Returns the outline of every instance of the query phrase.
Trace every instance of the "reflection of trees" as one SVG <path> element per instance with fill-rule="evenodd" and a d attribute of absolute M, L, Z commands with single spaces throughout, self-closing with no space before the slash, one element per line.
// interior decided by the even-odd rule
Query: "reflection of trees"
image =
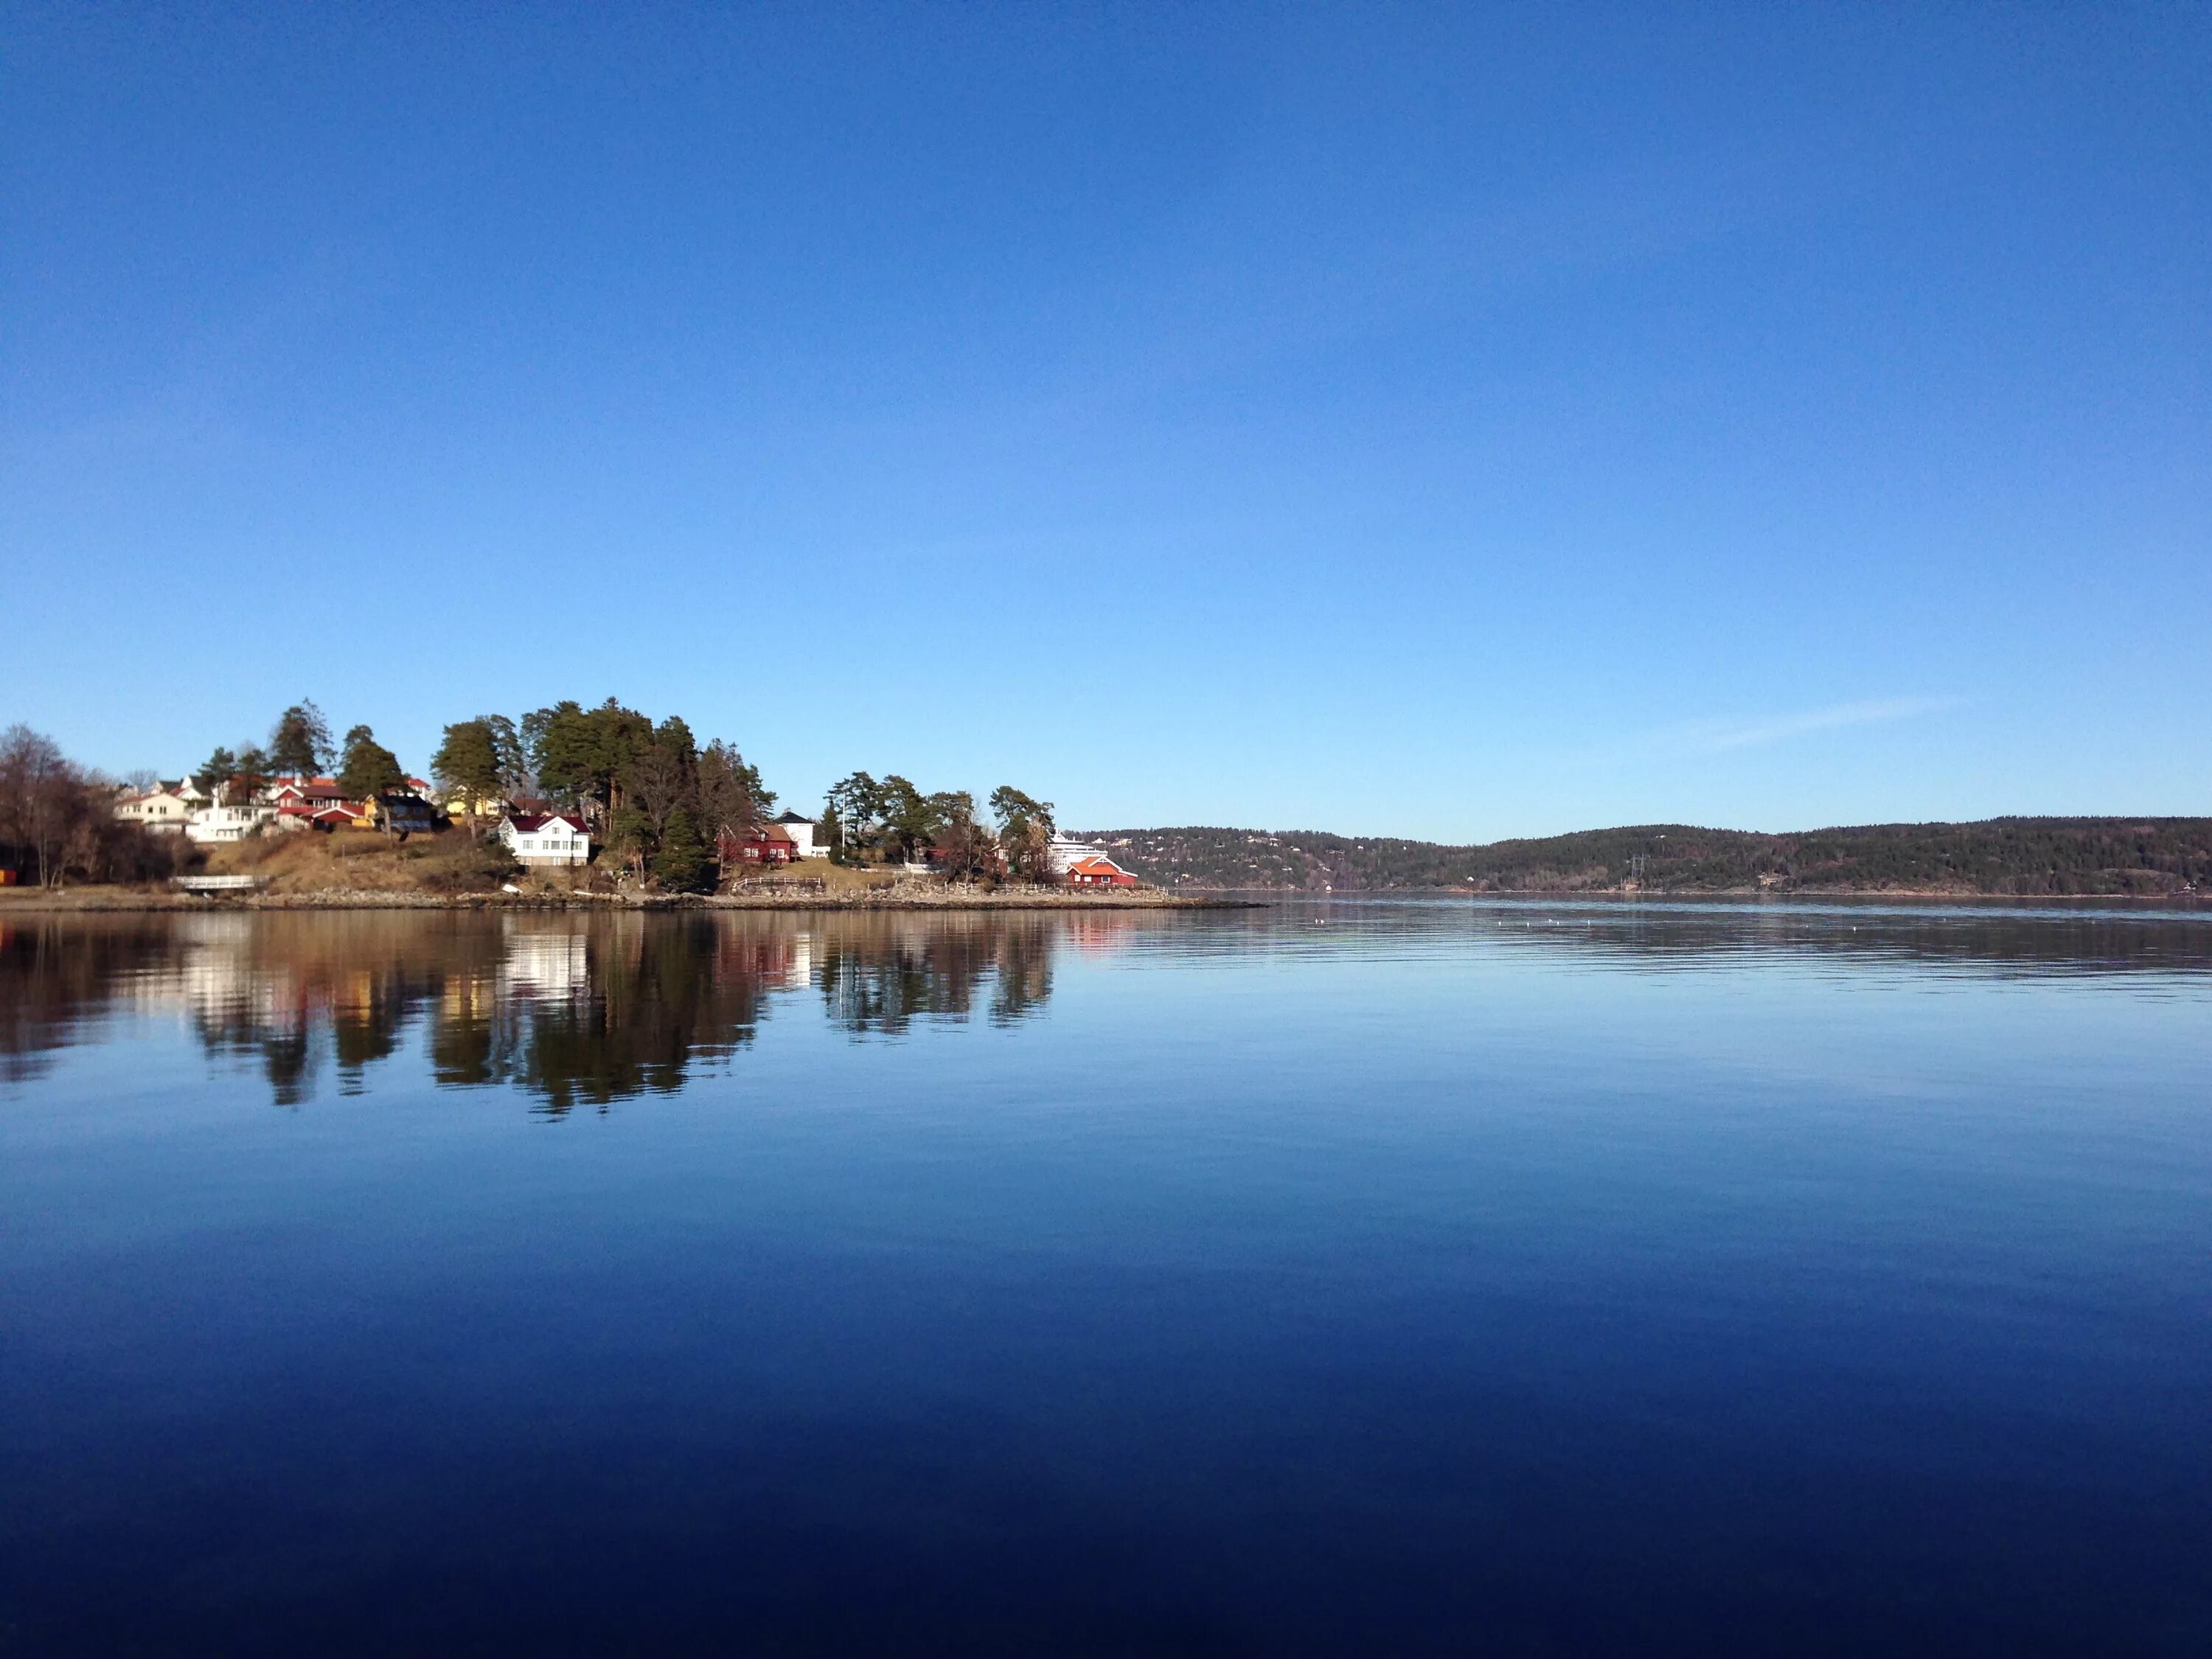
<path fill-rule="evenodd" d="M 75 1041 L 87 1022 L 105 1011 L 114 1001 L 116 988 L 173 962 L 174 941 L 170 929 L 160 917 L 93 918 L 35 916 L 0 921 L 0 1083 L 22 1082 L 43 1071 L 57 1049 Z"/>
<path fill-rule="evenodd" d="M 1882 969 L 1981 976 L 2212 971 L 2204 923 L 2117 911 L 2026 915 L 2010 908 L 1476 903 L 1378 903 L 1157 919 L 1106 913 L 520 915 L 362 913 L 37 915 L 0 920 L 0 1085 L 24 1081 L 115 1009 L 137 1007 L 179 1014 L 208 1051 L 258 1069 L 281 1104 L 308 1100 L 326 1075 L 349 1094 L 416 1041 L 435 1084 L 520 1088 L 552 1113 L 682 1087 L 700 1065 L 727 1060 L 751 1042 L 777 994 L 814 989 L 830 1023 L 856 1037 L 903 1035 L 919 1023 L 1021 1022 L 1046 1006 L 1057 960 L 1103 955 L 1139 942 L 1183 959 L 1242 960 L 1272 951 L 1356 953 L 1365 946 L 1463 948 L 1470 935 L 1494 948 L 1580 957 L 1625 972 L 1696 971 L 1758 962 L 1861 972 Z"/>
<path fill-rule="evenodd" d="M 839 918 L 821 931 L 819 981 L 826 1012 L 833 1023 L 854 1035 L 902 1035 L 917 1018 L 963 1022 L 971 1018 L 989 983 L 989 1015 L 995 1024 L 1011 1023 L 1041 1007 L 1050 994 L 1050 964 L 1059 921 L 1048 916 L 1002 916 L 957 913 L 948 916 L 877 915 Z"/>
<path fill-rule="evenodd" d="M 903 1034 L 916 1022 L 1018 1021 L 1042 1008 L 1051 993 L 1053 954 L 1065 935 L 1082 949 L 1112 948 L 1094 921 L 1054 916 L 713 915 L 520 915 L 345 912 L 109 918 L 51 916 L 0 925 L 0 1082 L 27 1077 L 91 1020 L 118 1004 L 177 1012 L 206 1052 L 258 1070 L 281 1105 L 308 1101 L 326 1078 L 344 1095 L 362 1092 L 368 1074 L 416 1039 L 439 1086 L 514 1085 L 536 1098 L 548 1114 L 682 1087 L 700 1065 L 726 1061 L 751 1042 L 775 994 L 819 988 L 830 1019 L 854 1036 Z"/>
<path fill-rule="evenodd" d="M 1033 927 L 1007 929 L 1002 945 L 991 1012 L 994 1024 L 1010 1024 L 1042 1008 L 1051 994 L 1053 956 L 1057 936 L 1053 929 Z"/>
<path fill-rule="evenodd" d="M 598 928 L 592 936 L 589 978 L 580 994 L 528 1003 L 517 1065 L 510 1074 L 559 1115 L 580 1099 L 599 1104 L 645 1091 L 672 1092 L 682 1087 L 694 1056 L 726 1057 L 753 1039 L 769 976 L 781 967 L 772 950 L 744 947 L 725 938 L 713 918 L 692 917 L 664 920 L 629 917 Z"/>
<path fill-rule="evenodd" d="M 496 959 L 500 942 L 497 932 L 439 926 L 443 921 L 389 913 L 191 918 L 178 924 L 179 989 L 189 1019 L 208 1052 L 258 1060 L 279 1104 L 295 1104 L 312 1096 L 315 1079 L 326 1063 L 335 1066 L 341 1093 L 360 1093 L 369 1066 L 394 1054 L 407 1028 L 440 996 L 447 977 Z"/>
<path fill-rule="evenodd" d="M 832 1018 L 852 1033 L 901 1033 L 919 1018 L 964 1022 L 985 1007 L 996 1022 L 1023 1018 L 1048 997 L 1056 923 L 1051 919 L 743 916 L 485 916 L 362 913 L 37 917 L 0 922 L 0 1083 L 25 1080 L 112 1009 L 136 1006 L 178 1013 L 206 1051 L 258 1070 L 279 1104 L 301 1103 L 330 1076 L 341 1093 L 361 1093 L 369 1071 L 392 1059 L 416 1032 L 433 1079 L 445 1086 L 513 1085 L 538 1097 L 550 1113 L 682 1086 L 698 1064 L 726 1060 L 752 1042 L 774 994 L 821 986 Z"/>

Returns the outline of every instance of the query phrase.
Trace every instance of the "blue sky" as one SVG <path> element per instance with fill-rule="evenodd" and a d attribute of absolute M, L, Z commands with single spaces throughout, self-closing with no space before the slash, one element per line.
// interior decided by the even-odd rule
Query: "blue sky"
<path fill-rule="evenodd" d="M 27 720 L 92 764 L 178 771 L 312 695 L 340 726 L 364 720 L 420 769 L 446 720 L 606 695 L 735 741 L 799 804 L 855 766 L 942 788 L 1020 783 L 1081 826 L 1216 823 L 1474 839 L 1662 819 L 1761 828 L 2026 812 L 2212 813 L 2212 12 L 2198 7 L 1334 7 L 94 8 L 0 7 L 0 720 Z"/>

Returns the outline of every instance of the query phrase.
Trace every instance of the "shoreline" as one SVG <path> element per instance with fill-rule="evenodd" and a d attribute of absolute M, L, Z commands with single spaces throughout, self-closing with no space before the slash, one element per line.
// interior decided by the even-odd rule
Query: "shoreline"
<path fill-rule="evenodd" d="M 1266 908 L 1266 901 L 1248 897 L 1170 895 L 1155 890 L 1085 893 L 1064 891 L 945 894 L 886 889 L 839 894 L 641 895 L 568 893 L 440 894 L 376 890 L 331 890 L 308 892 L 199 895 L 179 891 L 91 885 L 50 891 L 38 889 L 0 889 L 0 916 L 20 915 L 401 910 L 437 912 L 569 911 L 673 912 L 768 911 L 789 912 L 1222 911 Z"/>
<path fill-rule="evenodd" d="M 1932 889 L 1893 889 L 1638 890 L 1573 889 L 1471 892 L 1449 889 L 1382 889 L 1315 892 L 1304 890 L 1219 890 L 1205 893 L 1144 891 L 957 893 L 880 888 L 844 893 L 677 895 L 550 893 L 445 894 L 372 889 L 204 895 L 167 890 L 88 885 L 50 891 L 36 888 L 0 888 L 0 917 L 35 915 L 408 911 L 467 913 L 564 911 L 843 913 L 848 912 L 1231 912 L 1302 904 L 1401 899 L 1499 903 L 1759 903 L 1774 905 L 1879 903 L 2212 911 L 2212 894 L 2005 894 Z"/>

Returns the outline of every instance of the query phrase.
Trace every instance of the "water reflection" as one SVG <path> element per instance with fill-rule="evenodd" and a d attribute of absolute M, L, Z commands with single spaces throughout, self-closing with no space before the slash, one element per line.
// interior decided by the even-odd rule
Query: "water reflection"
<path fill-rule="evenodd" d="M 258 1068 L 280 1105 L 362 1091 L 368 1072 L 418 1036 L 432 1076 L 443 1086 L 514 1085 L 549 1115 L 683 1087 L 689 1075 L 740 1055 L 780 1002 L 859 1039 L 897 1038 L 922 1023 L 1017 1024 L 1047 1007 L 1063 955 L 1133 950 L 1196 965 L 1265 956 L 1463 956 L 1472 946 L 1510 963 L 1535 955 L 1550 966 L 1643 972 L 1711 971 L 1786 963 L 1801 971 L 1862 974 L 1872 964 L 1905 972 L 1990 975 L 2212 973 L 2212 915 L 2010 907 L 1474 902 L 1290 903 L 1261 909 L 1158 917 L 1126 913 L 614 915 L 383 913 L 27 917 L 0 921 L 0 1084 L 23 1082 L 119 1012 L 181 1016 L 208 1054 Z"/>
<path fill-rule="evenodd" d="M 1259 910 L 1224 913 L 1189 946 L 1241 956 L 1260 949 L 1304 956 L 1369 952 L 1461 957 L 1472 949 L 1539 954 L 1559 963 L 1644 973 L 1755 967 L 1764 961 L 1856 974 L 1881 966 L 1985 977 L 2212 973 L 2212 908 L 2062 908 L 2002 902 L 1583 901 L 1452 898 L 1288 901 Z"/>
<path fill-rule="evenodd" d="M 1056 951 L 1113 949 L 1139 918 L 1102 916 L 482 916 L 343 913 L 308 915 L 46 918 L 0 923 L 0 1080 L 23 1081 L 118 1009 L 179 1013 L 209 1054 L 256 1066 L 280 1105 L 312 1099 L 327 1074 L 341 1095 L 361 1092 L 368 1071 L 419 1033 L 432 1075 L 443 1086 L 514 1085 L 553 1115 L 647 1092 L 675 1092 L 696 1067 L 726 1062 L 748 1047 L 776 1000 L 816 992 L 830 1024 L 858 1038 L 901 1036 L 921 1021 L 1018 1023 L 1048 1001 Z"/>

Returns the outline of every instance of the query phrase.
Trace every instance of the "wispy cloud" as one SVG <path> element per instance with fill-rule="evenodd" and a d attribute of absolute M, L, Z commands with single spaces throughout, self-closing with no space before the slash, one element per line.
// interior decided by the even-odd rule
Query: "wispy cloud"
<path fill-rule="evenodd" d="M 1688 722 L 1650 733 L 1649 747 L 1670 754 L 1711 754 L 1766 744 L 1818 732 L 1906 720 L 1953 708 L 1962 700 L 1956 697 L 1909 696 L 1852 702 L 1791 713 L 1735 719 L 1716 719 Z"/>

